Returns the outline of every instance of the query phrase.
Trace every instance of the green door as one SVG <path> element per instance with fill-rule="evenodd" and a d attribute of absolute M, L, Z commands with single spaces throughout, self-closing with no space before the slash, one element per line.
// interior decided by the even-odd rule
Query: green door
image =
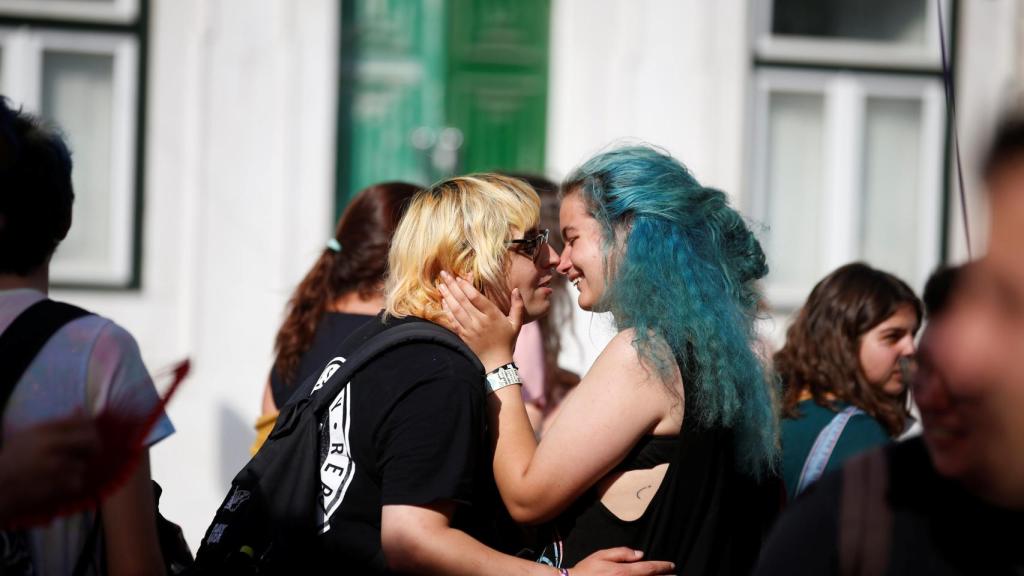
<path fill-rule="evenodd" d="M 462 131 L 465 141 L 460 169 L 465 172 L 498 170 L 542 173 L 544 168 L 548 60 L 549 0 L 452 0 L 449 39 L 447 121 Z"/>
<path fill-rule="evenodd" d="M 425 185 L 453 173 L 492 170 L 543 172 L 546 118 L 549 0 L 343 0 L 339 113 L 339 145 L 337 210 L 339 214 L 353 194 L 373 183 L 388 180 L 403 180 Z"/>
<path fill-rule="evenodd" d="M 412 137 L 418 127 L 443 125 L 444 119 L 445 41 L 441 32 L 445 24 L 446 0 L 342 0 L 341 52 L 337 178 L 338 192 L 336 210 L 339 216 L 350 197 L 368 185 L 386 180 L 401 180 L 417 183 L 429 182 L 431 176 L 422 153 L 412 145 Z"/>

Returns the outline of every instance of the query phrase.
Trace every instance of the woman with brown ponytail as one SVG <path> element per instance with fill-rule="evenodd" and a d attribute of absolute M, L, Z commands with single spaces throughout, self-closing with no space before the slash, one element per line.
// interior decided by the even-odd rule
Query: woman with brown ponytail
<path fill-rule="evenodd" d="M 320 370 L 330 358 L 339 343 L 383 308 L 384 299 L 382 289 L 391 239 L 406 205 L 419 188 L 409 183 L 389 182 L 371 186 L 363 190 L 352 200 L 339 220 L 334 235 L 289 300 L 285 319 L 276 337 L 275 346 L 276 357 L 264 390 L 262 416 L 256 421 L 257 438 L 252 448 L 254 454 L 272 429 L 279 409 L 303 380 L 313 372 Z"/>

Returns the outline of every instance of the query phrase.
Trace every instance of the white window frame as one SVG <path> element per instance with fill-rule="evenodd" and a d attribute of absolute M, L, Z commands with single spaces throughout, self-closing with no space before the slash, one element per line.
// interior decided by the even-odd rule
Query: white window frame
<path fill-rule="evenodd" d="M 140 10 L 140 0 L 110 0 L 106 2 L 84 2 L 80 0 L 0 0 L 0 12 L 6 16 L 12 16 L 28 18 L 56 19 L 89 22 L 99 22 L 125 24 L 132 22 L 138 17 Z"/>
<path fill-rule="evenodd" d="M 42 72 L 43 54 L 49 50 L 72 53 L 109 56 L 113 57 L 112 88 L 111 164 L 109 168 L 111 177 L 110 206 L 109 251 L 94 258 L 71 261 L 54 261 L 49 273 L 53 283 L 95 286 L 126 287 L 132 282 L 134 269 L 136 191 L 135 190 L 139 39 L 131 33 L 71 31 L 55 30 L 51 28 L 0 27 L 0 44 L 3 59 L 1 84 L 8 98 L 32 114 L 40 114 L 42 102 Z"/>
<path fill-rule="evenodd" d="M 753 161 L 754 178 L 749 197 L 752 215 L 757 221 L 768 222 L 769 99 L 773 92 L 812 94 L 824 97 L 824 155 L 822 201 L 821 212 L 817 215 L 819 239 L 822 243 L 821 261 L 815 279 L 844 264 L 861 258 L 860 243 L 862 204 L 861 172 L 864 165 L 864 117 L 867 100 L 872 97 L 918 99 L 921 103 L 921 150 L 917 197 L 918 232 L 915 277 L 906 279 L 920 288 L 940 259 L 942 201 L 942 179 L 944 160 L 944 97 L 941 78 L 926 76 L 898 76 L 857 72 L 785 69 L 763 66 L 755 71 Z M 765 290 L 770 303 L 779 309 L 794 309 L 802 304 L 811 286 L 773 282 L 770 275 Z"/>
<path fill-rule="evenodd" d="M 925 41 L 923 46 L 903 46 L 889 42 L 774 34 L 771 29 L 774 0 L 753 0 L 754 18 L 753 30 L 755 51 L 759 58 L 776 62 L 833 66 L 861 66 L 892 69 L 941 69 L 940 37 L 938 31 L 938 9 L 934 0 L 925 0 Z M 941 0 L 943 22 L 947 39 L 950 33 L 951 0 Z"/>

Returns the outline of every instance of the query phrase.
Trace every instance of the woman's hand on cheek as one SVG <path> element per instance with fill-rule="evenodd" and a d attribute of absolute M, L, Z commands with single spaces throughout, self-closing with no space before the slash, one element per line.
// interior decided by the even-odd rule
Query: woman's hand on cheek
<path fill-rule="evenodd" d="M 512 361 L 512 355 L 522 322 L 523 310 L 523 301 L 517 289 L 512 291 L 510 311 L 507 317 L 499 307 L 474 288 L 471 283 L 462 278 L 457 278 L 446 272 L 441 272 L 442 282 L 439 286 L 443 297 L 442 305 L 449 322 L 460 337 L 478 356 L 487 372 Z"/>

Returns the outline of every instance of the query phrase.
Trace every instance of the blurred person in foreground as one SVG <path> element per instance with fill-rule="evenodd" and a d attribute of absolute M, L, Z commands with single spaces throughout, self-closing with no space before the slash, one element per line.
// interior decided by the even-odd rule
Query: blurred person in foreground
<path fill-rule="evenodd" d="M 399 182 L 386 182 L 363 189 L 349 204 L 337 223 L 335 232 L 290 298 L 285 319 L 276 335 L 275 360 L 263 392 L 262 413 L 256 424 L 257 437 L 251 451 L 254 455 L 266 439 L 275 424 L 278 412 L 301 382 L 312 373 L 320 371 L 334 355 L 337 345 L 378 313 L 384 306 L 383 282 L 392 235 L 408 202 L 419 189 L 416 185 Z"/>
<path fill-rule="evenodd" d="M 21 486 L 33 488 L 38 503 L 19 502 L 9 525 L 24 527 L 26 514 L 35 528 L 7 531 L 0 540 L 0 573 L 48 575 L 88 574 L 162 574 L 164 570 L 157 535 L 155 506 L 147 449 L 174 431 L 160 407 L 160 400 L 132 335 L 112 321 L 90 313 L 67 322 L 50 337 L 24 370 L 7 400 L 2 417 L 4 498 L 12 497 L 5 488 L 19 485 L 11 476 L 18 472 L 37 474 L 41 477 L 20 479 Z M 50 258 L 71 227 L 72 202 L 71 156 L 62 138 L 31 116 L 8 108 L 7 102 L 0 97 L 0 331 L 7 331 L 18 318 L 47 303 Z M 130 436 L 128 427 L 104 433 L 103 422 L 139 423 L 160 411 L 155 426 L 137 445 L 121 446 L 116 435 Z M 27 468 L 7 469 L 9 459 L 29 463 Z M 113 445 L 127 450 L 110 453 Z M 65 458 L 66 467 L 53 464 Z M 53 488 L 55 481 L 68 489 Z"/>
<path fill-rule="evenodd" d="M 761 558 L 757 574 L 1021 574 L 1024 570 L 1024 415 L 1024 261 L 1019 252 L 1024 243 L 1024 122 L 1019 118 L 1005 122 L 999 129 L 985 165 L 984 178 L 990 191 L 991 221 L 987 254 L 961 271 L 947 309 L 934 314 L 922 338 L 913 393 L 922 415 L 923 435 L 863 456 L 820 482 L 782 517 Z"/>
<path fill-rule="evenodd" d="M 914 338 L 922 319 L 922 306 L 912 289 L 897 277 L 861 263 L 852 263 L 836 269 L 816 285 L 788 331 L 785 345 L 774 357 L 774 367 L 783 383 L 782 420 L 783 475 L 788 495 L 791 500 L 819 478 L 822 473 L 838 469 L 850 458 L 864 451 L 886 444 L 904 431 L 908 422 L 907 399 L 909 382 L 905 381 L 900 364 L 913 356 L 915 349 Z"/>

